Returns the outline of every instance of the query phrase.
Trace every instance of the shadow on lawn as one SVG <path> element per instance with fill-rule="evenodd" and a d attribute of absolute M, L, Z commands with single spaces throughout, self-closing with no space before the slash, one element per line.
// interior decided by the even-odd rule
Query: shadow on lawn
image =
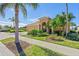
<path fill-rule="evenodd" d="M 26 55 L 23 50 L 20 44 L 21 43 L 15 43 L 16 45 L 16 47 L 20 56 L 26 56 Z"/>

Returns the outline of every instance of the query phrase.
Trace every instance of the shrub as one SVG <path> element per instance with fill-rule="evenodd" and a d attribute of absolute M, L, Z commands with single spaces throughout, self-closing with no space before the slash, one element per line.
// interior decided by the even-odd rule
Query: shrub
<path fill-rule="evenodd" d="M 47 36 L 49 34 L 45 32 L 44 32 L 41 30 L 33 30 L 29 32 L 28 31 L 28 35 L 39 36 Z"/>
<path fill-rule="evenodd" d="M 34 36 L 38 34 L 38 30 L 33 30 L 29 32 L 28 31 L 28 35 L 34 35 Z"/>
<path fill-rule="evenodd" d="M 11 33 L 15 32 L 15 30 L 9 30 L 10 34 Z"/>
<path fill-rule="evenodd" d="M 50 35 L 46 38 L 49 40 L 60 41 L 64 41 L 62 40 L 66 39 L 61 36 L 54 35 Z"/>
<path fill-rule="evenodd" d="M 39 34 L 43 33 L 43 30 L 39 30 L 38 33 L 41 33 Z"/>
<path fill-rule="evenodd" d="M 75 33 L 68 33 L 67 38 L 71 40 L 78 41 L 79 41 L 79 34 Z"/>
<path fill-rule="evenodd" d="M 25 32 L 25 30 L 19 30 L 19 32 Z"/>
<path fill-rule="evenodd" d="M 75 30 L 71 30 L 70 33 L 76 33 L 76 31 Z"/>
<path fill-rule="evenodd" d="M 43 33 L 39 33 L 38 36 L 42 36 L 42 37 L 50 35 L 48 33 L 44 32 Z"/>

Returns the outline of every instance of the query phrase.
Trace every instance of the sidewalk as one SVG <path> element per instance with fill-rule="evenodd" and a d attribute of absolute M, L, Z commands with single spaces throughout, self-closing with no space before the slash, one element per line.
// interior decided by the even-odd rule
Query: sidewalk
<path fill-rule="evenodd" d="M 50 50 L 58 52 L 68 56 L 79 56 L 79 49 L 72 48 L 60 45 L 55 44 L 42 41 L 37 40 L 24 37 L 20 37 L 21 40 L 28 42 L 28 43 L 37 45 L 41 47 L 50 49 Z"/>
<path fill-rule="evenodd" d="M 0 56 L 14 56 L 16 55 L 12 53 L 5 45 L 0 42 Z"/>

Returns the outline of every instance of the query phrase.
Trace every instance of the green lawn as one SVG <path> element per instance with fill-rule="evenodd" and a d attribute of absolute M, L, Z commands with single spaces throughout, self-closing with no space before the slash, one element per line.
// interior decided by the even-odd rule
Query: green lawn
<path fill-rule="evenodd" d="M 79 49 L 79 42 L 69 40 L 65 40 L 63 41 L 55 41 L 51 43 L 53 43 L 61 45 L 70 47 Z"/>
<path fill-rule="evenodd" d="M 8 38 L 5 39 L 1 40 L 0 41 L 0 42 L 4 43 L 8 43 L 13 41 L 16 40 L 12 37 Z"/>
<path fill-rule="evenodd" d="M 26 54 L 29 56 L 62 56 L 63 54 L 58 53 L 54 51 L 52 51 L 48 49 L 42 48 L 38 46 L 34 45 L 31 46 L 25 49 Z"/>
<path fill-rule="evenodd" d="M 46 37 L 39 37 L 37 36 L 35 37 L 36 36 L 32 37 L 33 39 L 42 40 L 46 40 Z"/>

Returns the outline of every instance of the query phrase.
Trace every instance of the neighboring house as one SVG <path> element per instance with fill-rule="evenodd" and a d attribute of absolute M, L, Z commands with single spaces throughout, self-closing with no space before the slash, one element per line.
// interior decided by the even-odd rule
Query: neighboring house
<path fill-rule="evenodd" d="M 79 26 L 76 26 L 76 32 L 78 32 L 79 34 Z"/>
<path fill-rule="evenodd" d="M 9 29 L 3 26 L 0 30 L 2 32 L 7 31 Z"/>
<path fill-rule="evenodd" d="M 38 19 L 39 20 L 35 22 L 26 26 L 26 30 L 28 31 L 37 30 L 42 30 L 46 32 L 48 31 L 48 27 L 47 29 L 46 25 L 50 19 L 49 17 L 42 17 Z"/>
<path fill-rule="evenodd" d="M 76 26 L 70 26 L 70 30 L 76 30 Z"/>
<path fill-rule="evenodd" d="M 79 26 L 71 26 L 70 30 L 76 30 L 74 31 L 79 32 Z"/>

